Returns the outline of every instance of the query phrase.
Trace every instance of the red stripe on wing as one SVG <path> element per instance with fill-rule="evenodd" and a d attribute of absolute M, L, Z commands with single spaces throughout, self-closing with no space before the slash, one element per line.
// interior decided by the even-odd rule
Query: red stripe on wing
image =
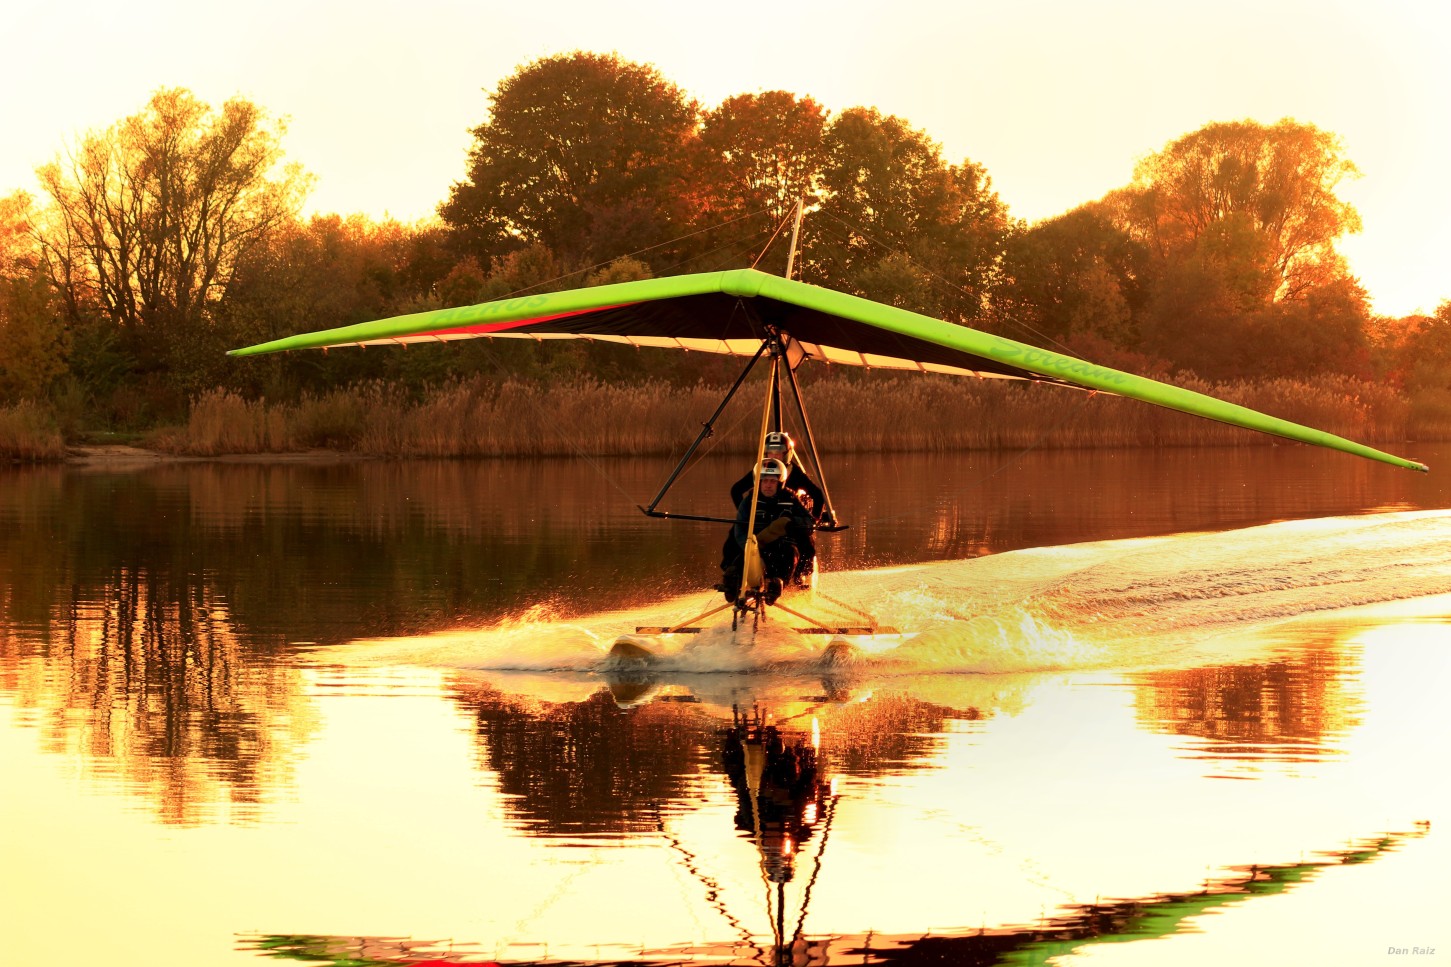
<path fill-rule="evenodd" d="M 599 306 L 586 309 L 497 323 L 482 323 L 458 327 L 426 331 L 412 334 L 418 336 L 469 335 L 483 335 L 509 331 L 563 319 L 622 308 L 635 303 L 623 303 L 618 305 Z"/>

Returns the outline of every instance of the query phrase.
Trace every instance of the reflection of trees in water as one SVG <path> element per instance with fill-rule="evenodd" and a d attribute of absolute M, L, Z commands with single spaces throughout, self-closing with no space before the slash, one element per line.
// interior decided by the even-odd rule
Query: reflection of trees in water
<path fill-rule="evenodd" d="M 486 684 L 461 684 L 454 687 L 454 698 L 475 716 L 481 766 L 496 774 L 509 811 L 531 831 L 554 835 L 622 834 L 657 829 L 660 810 L 683 809 L 701 782 L 722 771 L 725 733 L 706 707 L 675 695 L 621 709 L 610 689 L 602 688 L 584 701 L 556 703 L 505 694 Z M 880 775 L 923 767 L 936 751 L 949 719 L 976 718 L 976 711 L 960 712 L 899 695 L 850 704 L 822 703 L 814 708 L 831 754 L 833 774 Z M 800 720 L 783 726 L 783 734 L 802 728 Z"/>
<path fill-rule="evenodd" d="M 72 587 L 73 600 L 57 609 L 41 633 L 0 632 L 0 650 L 20 707 L 35 710 L 46 750 L 77 757 L 154 801 L 165 822 L 201 822 L 224 801 L 242 818 L 288 780 L 293 755 L 315 726 L 311 709 L 299 695 L 297 673 L 289 666 L 252 660 L 232 628 L 224 601 L 182 577 L 118 567 L 101 586 Z"/>
<path fill-rule="evenodd" d="M 621 834 L 654 830 L 658 822 L 656 807 L 668 809 L 671 803 L 684 799 L 709 765 L 709 748 L 713 733 L 711 723 L 690 704 L 657 701 L 632 709 L 619 709 L 607 688 L 578 703 L 534 703 L 504 695 L 485 685 L 458 688 L 456 698 L 475 715 L 482 764 L 496 775 L 508 809 L 529 831 L 551 835 Z"/>
<path fill-rule="evenodd" d="M 67 600 L 72 585 L 96 586 L 116 567 L 142 568 L 157 573 L 187 571 L 229 601 L 236 626 L 260 637 L 328 642 L 364 637 L 414 634 L 454 625 L 461 619 L 493 619 L 547 599 L 557 599 L 565 612 L 600 606 L 599 589 L 618 589 L 622 570 L 637 575 L 630 588 L 653 581 L 662 590 L 695 588 L 718 576 L 696 530 L 631 518 L 622 526 L 617 504 L 601 498 L 599 475 L 568 461 L 413 462 L 358 462 L 319 466 L 280 464 L 178 464 L 118 475 L 46 469 L 5 473 L 0 491 L 0 523 L 0 554 L 0 600 L 9 594 L 10 620 L 44 620 Z M 645 493 L 644 468 L 609 466 L 630 489 Z M 633 527 L 651 527 L 648 540 L 620 539 Z M 678 565 L 693 558 L 701 563 L 698 581 Z"/>
<path fill-rule="evenodd" d="M 601 460 L 350 462 L 320 466 L 289 464 L 172 464 L 129 473 L 84 473 L 50 467 L 4 472 L 0 492 L 1 574 L 12 587 L 9 618 L 47 616 L 68 598 L 71 584 L 97 584 L 113 566 L 195 570 L 230 603 L 235 625 L 253 635 L 319 641 L 415 634 L 476 620 L 491 620 L 549 599 L 561 615 L 630 604 L 619 593 L 641 600 L 704 587 L 715 580 L 719 530 L 646 520 L 632 506 L 656 492 L 670 460 Z M 1146 451 L 848 455 L 833 460 L 834 497 L 853 528 L 822 540 L 824 565 L 831 571 L 927 557 L 966 557 L 1017 548 L 1355 510 L 1391 499 L 1348 471 L 1325 475 L 1312 455 L 1266 461 L 1264 452 L 1215 451 L 1216 475 L 1203 475 L 1203 451 Z M 671 492 L 671 511 L 728 514 L 726 491 L 743 469 L 738 458 L 709 458 L 692 467 Z M 1307 486 L 1245 487 L 1242 482 L 1285 473 Z"/>
<path fill-rule="evenodd" d="M 822 710 L 823 734 L 829 736 L 833 773 L 876 776 L 922 767 L 941 748 L 949 722 L 955 720 L 977 720 L 982 714 L 974 707 L 957 709 L 922 701 L 908 694 L 888 694 L 875 697 L 868 702 L 829 706 Z"/>
<path fill-rule="evenodd" d="M 1333 739 L 1358 725 L 1359 699 L 1346 691 L 1345 682 L 1356 673 L 1357 663 L 1336 647 L 1321 647 L 1263 662 L 1147 673 L 1140 676 L 1135 701 L 1140 720 L 1156 729 L 1215 741 L 1215 754 L 1233 756 L 1237 750 L 1251 757 L 1293 758 L 1324 755 Z"/>

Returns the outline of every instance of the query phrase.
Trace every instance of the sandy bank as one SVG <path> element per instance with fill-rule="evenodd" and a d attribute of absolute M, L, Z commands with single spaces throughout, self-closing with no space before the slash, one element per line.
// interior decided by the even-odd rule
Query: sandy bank
<path fill-rule="evenodd" d="M 164 463 L 264 463 L 319 464 L 340 463 L 371 459 L 367 456 L 348 452 L 320 449 L 295 452 L 236 454 L 208 456 L 178 455 L 134 446 L 115 445 L 68 446 L 65 461 L 67 465 L 85 468 L 108 469 L 139 469 Z"/>

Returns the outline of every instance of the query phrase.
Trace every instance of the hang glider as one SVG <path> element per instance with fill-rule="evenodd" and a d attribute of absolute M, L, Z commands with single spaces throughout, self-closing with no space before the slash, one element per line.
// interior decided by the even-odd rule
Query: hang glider
<path fill-rule="evenodd" d="M 758 354 L 765 340 L 779 340 L 791 370 L 808 360 L 881 369 L 1036 381 L 1115 394 L 1229 424 L 1337 450 L 1413 470 L 1426 471 L 1427 466 L 1331 434 L 1192 391 L 855 296 L 748 269 L 653 279 L 525 296 L 471 306 L 425 312 L 289 337 L 233 351 L 229 355 L 243 356 L 298 349 L 411 344 L 474 338 L 576 339 L 747 356 Z"/>

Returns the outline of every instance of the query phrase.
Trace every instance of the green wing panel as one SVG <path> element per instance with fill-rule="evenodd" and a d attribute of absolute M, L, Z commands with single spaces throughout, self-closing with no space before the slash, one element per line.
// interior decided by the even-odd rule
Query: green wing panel
<path fill-rule="evenodd" d="M 1281 419 L 1216 398 L 859 297 L 747 269 L 645 280 L 534 295 L 471 306 L 425 312 L 289 337 L 231 352 L 240 356 L 299 349 L 482 337 L 603 339 L 634 344 L 752 354 L 769 328 L 788 334 L 811 357 L 857 365 L 1054 381 L 1124 396 L 1220 422 L 1341 451 L 1409 469 L 1425 471 L 1426 466 L 1329 433 Z"/>
<path fill-rule="evenodd" d="M 866 323 L 1084 387 L 1101 390 L 1232 425 L 1342 451 L 1408 469 L 1427 471 L 1425 464 L 1398 457 L 1330 433 L 1287 421 L 1206 395 L 1007 339 L 842 293 L 763 275 L 759 290 L 761 295 L 808 303 L 823 312 L 849 315 Z"/>

